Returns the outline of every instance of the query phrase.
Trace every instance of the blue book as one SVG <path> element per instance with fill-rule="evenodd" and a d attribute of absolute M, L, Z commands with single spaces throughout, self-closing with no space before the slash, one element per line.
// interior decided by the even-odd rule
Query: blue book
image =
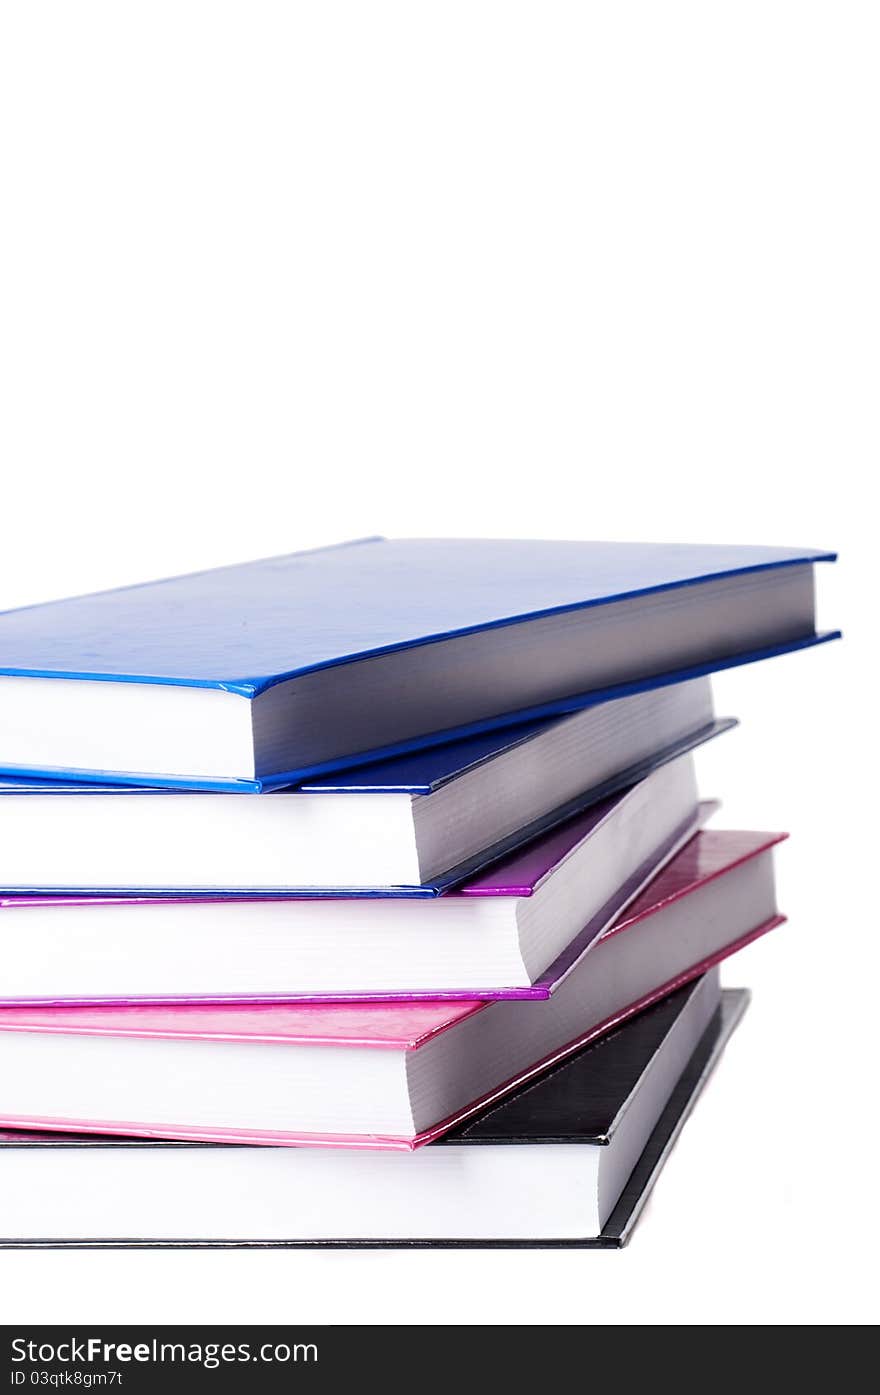
<path fill-rule="evenodd" d="M 708 677 L 594 705 L 574 713 L 480 735 L 261 794 L 177 790 L 0 776 L 0 894 L 283 895 L 289 897 L 436 896 L 532 839 L 624 789 L 735 724 L 731 718 L 716 720 Z"/>
<path fill-rule="evenodd" d="M 7 612 L 0 619 L 0 771 L 133 784 L 256 791 L 535 718 L 573 711 L 604 700 L 804 647 L 835 636 L 815 633 L 813 563 L 835 557 L 815 549 L 580 542 L 370 539 Z"/>

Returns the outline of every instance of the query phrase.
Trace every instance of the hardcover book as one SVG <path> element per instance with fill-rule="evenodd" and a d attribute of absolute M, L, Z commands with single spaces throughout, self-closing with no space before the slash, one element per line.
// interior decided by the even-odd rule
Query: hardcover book
<path fill-rule="evenodd" d="M 572 711 L 591 703 L 806 646 L 833 636 L 815 634 L 813 564 L 834 556 L 814 549 L 620 543 L 372 539 L 17 610 L 0 615 L 0 770 L 41 776 L 78 775 L 105 781 L 256 790 L 507 724 Z"/>
<path fill-rule="evenodd" d="M 210 892 L 371 894 L 431 897 L 473 875 L 487 864 L 736 724 L 730 719 L 715 721 L 709 680 L 705 678 L 600 704 L 563 718 L 497 731 L 263 795 L 176 791 L 15 778 L 0 779 L 0 892 Z"/>
<path fill-rule="evenodd" d="M 226 901 L 98 900 L 19 898 L 0 900 L 0 921 L 5 947 L 0 1005 L 118 1002 L 332 1002 L 549 998 L 612 922 L 616 931 L 656 916 L 658 932 L 677 936 L 680 926 L 701 915 L 736 929 L 744 923 L 740 901 L 756 860 L 769 859 L 782 834 L 684 829 L 684 844 L 660 872 L 661 852 L 678 847 L 681 839 L 654 841 L 654 874 L 639 895 L 650 861 L 631 822 L 623 845 L 613 846 L 627 801 L 617 798 L 603 821 L 601 808 L 546 836 L 526 853 L 508 859 L 454 893 L 435 902 Z"/>

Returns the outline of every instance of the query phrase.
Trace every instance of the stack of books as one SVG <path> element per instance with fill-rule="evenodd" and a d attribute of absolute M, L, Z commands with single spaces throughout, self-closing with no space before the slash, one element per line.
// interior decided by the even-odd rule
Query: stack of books
<path fill-rule="evenodd" d="M 745 991 L 720 989 L 718 963 L 778 924 L 772 850 L 785 834 L 706 828 L 717 806 L 698 795 L 693 753 L 734 724 L 714 713 L 709 673 L 833 639 L 815 631 L 813 567 L 832 553 L 759 547 L 372 539 L 0 614 L 0 1127 L 0 1241 L 18 1244 L 621 1244 L 747 1002 Z"/>

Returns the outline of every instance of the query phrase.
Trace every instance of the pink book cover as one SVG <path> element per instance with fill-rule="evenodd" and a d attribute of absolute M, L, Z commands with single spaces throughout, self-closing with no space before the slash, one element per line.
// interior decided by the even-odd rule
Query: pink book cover
<path fill-rule="evenodd" d="M 659 870 L 680 857 L 700 827 L 718 810 L 718 801 L 701 801 L 694 817 L 685 821 L 653 856 L 618 887 L 613 897 L 579 930 L 568 945 L 531 986 L 488 985 L 484 988 L 420 991 L 280 992 L 225 996 L 221 994 L 94 997 L 31 997 L 26 999 L 3 995 L 0 984 L 0 1007 L 42 1003 L 46 1006 L 161 1003 L 176 1006 L 200 1003 L 396 1003 L 514 999 L 543 1001 L 550 997 L 592 945 L 646 887 L 653 885 Z M 608 819 L 616 815 L 631 791 L 625 791 L 561 824 L 442 898 L 530 898 L 567 858 Z M 163 904 L 223 903 L 248 901 L 242 896 L 133 897 L 129 896 L 11 895 L 0 898 L 0 910 L 93 905 L 98 916 L 109 903 L 142 906 L 144 915 L 160 914 Z M 681 876 L 694 881 L 694 862 L 684 864 Z M 304 898 L 277 896 L 274 900 L 297 902 Z M 353 914 L 357 915 L 360 901 L 352 900 Z"/>
<path fill-rule="evenodd" d="M 347 1046 L 416 1051 L 430 1039 L 476 1013 L 491 1010 L 491 1003 L 482 1001 L 387 1003 L 385 1004 L 307 1004 L 135 1006 L 0 1008 L 0 1031 L 209 1040 L 214 1041 Z M 711 955 L 696 962 L 602 1022 L 591 1024 L 583 1033 L 458 1112 L 414 1137 L 303 1134 L 291 1131 L 257 1131 L 198 1127 L 169 1129 L 161 1124 L 124 1120 L 92 1120 L 0 1115 L 0 1126 L 12 1128 L 206 1140 L 218 1142 L 410 1150 L 424 1145 L 659 999 L 694 978 L 780 924 L 786 919 L 778 914 L 743 933 Z M 786 834 L 702 832 L 689 844 L 683 864 L 671 864 L 600 939 L 618 935 L 783 840 Z"/>

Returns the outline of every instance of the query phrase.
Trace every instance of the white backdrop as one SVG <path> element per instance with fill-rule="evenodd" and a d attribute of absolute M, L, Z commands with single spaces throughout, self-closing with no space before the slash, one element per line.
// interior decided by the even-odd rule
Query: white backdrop
<path fill-rule="evenodd" d="M 669 1163 L 626 1253 L 0 1253 L 0 1307 L 5 1321 L 294 1321 L 837 1322 L 876 1319 L 877 1200 L 876 599 L 874 484 L 878 459 L 878 13 L 870 3 L 519 3 L 515 0 L 432 3 L 48 3 L 0 9 L 0 605 L 5 607 L 367 534 L 572 537 L 761 542 L 839 547 L 839 568 L 820 568 L 822 623 L 845 625 L 845 643 L 718 678 L 716 705 L 743 725 L 702 754 L 703 791 L 725 797 L 724 825 L 792 829 L 780 859 L 781 900 L 792 922 L 727 966 L 727 982 L 753 986 L 755 1004 Z"/>

